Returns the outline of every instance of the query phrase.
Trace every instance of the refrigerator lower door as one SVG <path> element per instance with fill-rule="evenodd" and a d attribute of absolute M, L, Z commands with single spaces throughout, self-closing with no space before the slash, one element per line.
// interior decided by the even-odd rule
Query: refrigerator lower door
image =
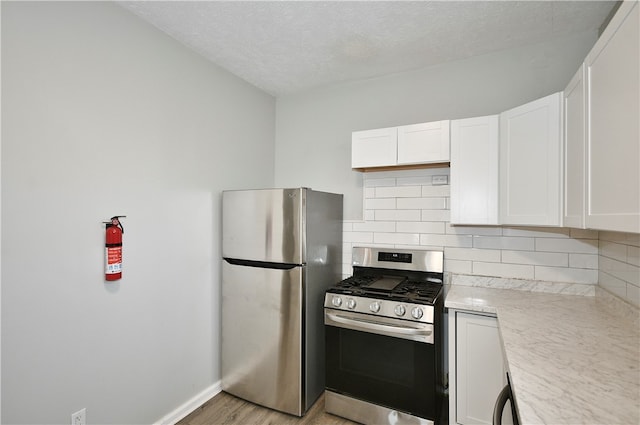
<path fill-rule="evenodd" d="M 303 416 L 302 371 L 302 339 L 303 267 L 295 267 L 286 270 L 235 265 L 223 260 L 222 299 L 222 389 L 231 394 L 260 405 L 298 416 Z"/>

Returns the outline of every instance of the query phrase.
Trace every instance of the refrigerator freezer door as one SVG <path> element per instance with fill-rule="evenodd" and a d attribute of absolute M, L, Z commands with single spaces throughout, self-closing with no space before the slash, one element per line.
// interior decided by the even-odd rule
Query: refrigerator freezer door
<path fill-rule="evenodd" d="M 222 304 L 222 389 L 231 394 L 264 406 L 299 416 L 304 413 L 301 383 L 302 365 L 302 284 L 304 267 L 293 267 L 288 270 L 242 266 L 223 261 Z"/>
<path fill-rule="evenodd" d="M 295 264 L 303 264 L 305 255 L 304 213 L 306 189 L 278 189 L 227 191 L 223 191 L 223 227 L 222 231 L 223 239 L 223 257 L 264 262 Z"/>

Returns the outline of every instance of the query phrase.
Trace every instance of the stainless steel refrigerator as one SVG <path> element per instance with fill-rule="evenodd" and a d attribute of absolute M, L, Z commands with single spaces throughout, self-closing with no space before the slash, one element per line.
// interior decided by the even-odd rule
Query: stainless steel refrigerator
<path fill-rule="evenodd" d="M 326 289 L 340 280 L 342 256 L 342 222 L 343 196 L 305 188 L 223 191 L 222 266 L 222 390 L 254 403 L 302 417 L 324 390 L 324 346 L 323 299 Z"/>

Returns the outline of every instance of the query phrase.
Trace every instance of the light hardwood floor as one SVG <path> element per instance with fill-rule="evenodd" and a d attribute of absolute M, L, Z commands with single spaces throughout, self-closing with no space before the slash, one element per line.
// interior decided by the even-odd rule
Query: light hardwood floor
<path fill-rule="evenodd" d="M 346 419 L 324 412 L 324 396 L 323 394 L 302 418 L 290 415 L 256 405 L 226 393 L 221 392 L 183 419 L 177 425 L 292 425 L 354 425 L 355 423 Z"/>

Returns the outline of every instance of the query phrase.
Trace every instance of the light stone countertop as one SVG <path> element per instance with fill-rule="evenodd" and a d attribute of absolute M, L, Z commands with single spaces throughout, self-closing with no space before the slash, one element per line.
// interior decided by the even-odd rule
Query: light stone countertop
<path fill-rule="evenodd" d="M 496 314 L 506 362 L 521 423 L 528 424 L 640 424 L 640 332 L 638 318 L 638 310 L 616 300 L 598 288 L 595 296 L 566 295 L 474 286 L 450 285 L 444 304 L 447 308 Z"/>

